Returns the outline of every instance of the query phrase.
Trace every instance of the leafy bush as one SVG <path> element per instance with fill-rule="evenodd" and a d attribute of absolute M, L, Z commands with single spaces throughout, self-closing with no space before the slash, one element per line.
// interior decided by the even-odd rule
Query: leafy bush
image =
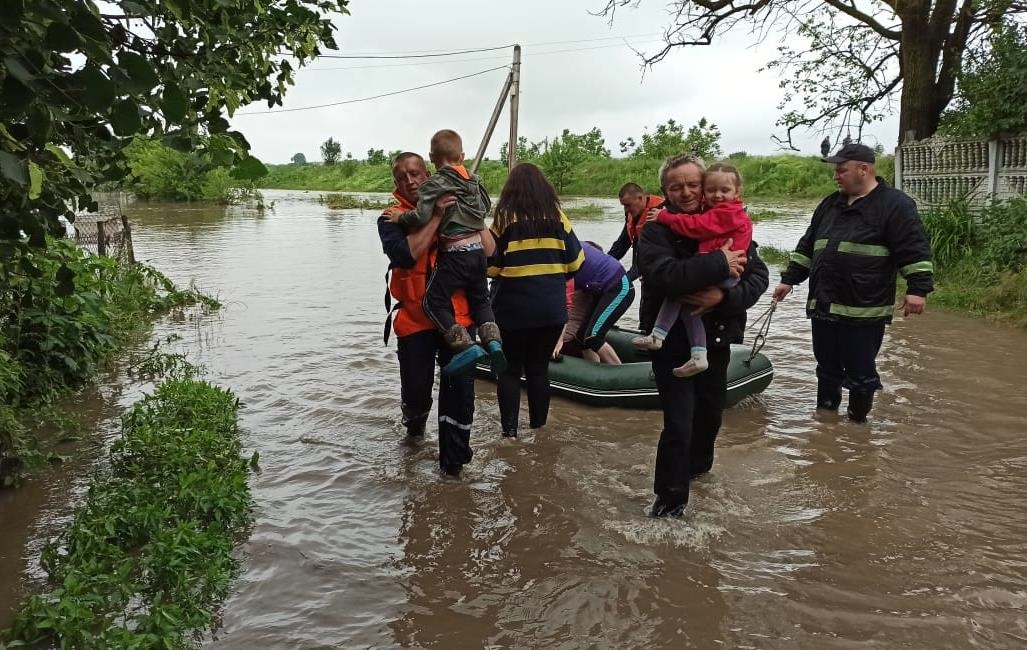
<path fill-rule="evenodd" d="M 944 209 L 925 211 L 922 216 L 926 231 L 931 241 L 938 290 L 931 297 L 936 303 L 1027 326 L 1027 200 L 1020 199 L 994 205 L 976 215 L 965 204 L 955 203 Z"/>
<path fill-rule="evenodd" d="M 252 504 L 246 474 L 257 459 L 243 460 L 237 422 L 239 400 L 229 392 L 195 379 L 176 379 L 163 383 L 153 394 L 136 403 L 124 418 L 122 439 L 113 446 L 109 468 L 91 484 L 85 503 L 70 526 L 44 549 L 41 562 L 55 585 L 51 592 L 29 596 L 11 629 L 0 634 L 3 641 L 36 644 L 53 639 L 63 647 L 182 647 L 215 625 L 215 605 L 226 596 L 239 564 L 232 554 L 234 543 L 250 525 Z"/>
<path fill-rule="evenodd" d="M 176 307 L 199 303 L 216 309 L 218 302 L 193 289 L 180 291 L 164 276 L 153 268 L 89 254 L 67 240 L 50 240 L 46 248 L 24 249 L 8 265 L 0 265 L 0 380 L 0 404 L 9 412 L 0 414 L 0 483 L 8 484 L 15 478 L 2 470 L 4 466 L 10 467 L 26 448 L 20 427 L 11 423 L 17 421 L 18 409 L 29 409 L 50 401 L 63 392 L 91 378 L 101 364 L 127 339 L 141 330 L 154 314 Z M 33 268 L 33 273 L 21 272 L 22 268 Z"/>
<path fill-rule="evenodd" d="M 131 176 L 123 186 L 144 200 L 191 201 L 198 200 L 229 204 L 237 203 L 257 196 L 253 182 L 238 180 L 232 177 L 228 167 L 217 165 L 203 155 L 181 152 L 150 140 L 136 140 L 125 149 L 131 172 Z"/>

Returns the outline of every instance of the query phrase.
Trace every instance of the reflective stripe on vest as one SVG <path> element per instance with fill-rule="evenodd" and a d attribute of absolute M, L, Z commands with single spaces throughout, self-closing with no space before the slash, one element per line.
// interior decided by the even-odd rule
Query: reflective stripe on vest
<path fill-rule="evenodd" d="M 933 273 L 933 263 L 930 261 L 921 261 L 904 266 L 899 270 L 900 274 L 904 277 L 911 274 L 924 272 Z"/>
<path fill-rule="evenodd" d="M 830 314 L 854 318 L 876 318 L 887 317 L 892 313 L 893 305 L 862 307 L 849 306 L 835 303 L 831 303 L 828 311 Z M 807 309 L 811 311 L 815 310 L 817 302 L 814 298 L 807 301 Z"/>
<path fill-rule="evenodd" d="M 857 243 L 843 241 L 838 244 L 837 252 L 844 253 L 849 253 L 861 255 L 880 257 L 886 257 L 890 255 L 890 250 L 886 247 L 882 245 Z"/>

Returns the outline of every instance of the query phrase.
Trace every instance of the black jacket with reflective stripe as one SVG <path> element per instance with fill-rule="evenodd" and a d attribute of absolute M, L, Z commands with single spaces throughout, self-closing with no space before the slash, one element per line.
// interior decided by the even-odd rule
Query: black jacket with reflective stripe
<path fill-rule="evenodd" d="M 824 199 L 816 209 L 809 227 L 799 242 L 781 279 L 785 284 L 796 285 L 809 278 L 810 283 L 807 313 L 808 317 L 853 323 L 890 322 L 894 308 L 896 279 L 899 272 L 906 278 L 909 294 L 925 296 L 933 290 L 933 268 L 929 244 L 913 200 L 902 192 L 886 185 L 879 177 L 878 186 L 867 195 L 848 205 L 846 196 L 838 192 Z"/>

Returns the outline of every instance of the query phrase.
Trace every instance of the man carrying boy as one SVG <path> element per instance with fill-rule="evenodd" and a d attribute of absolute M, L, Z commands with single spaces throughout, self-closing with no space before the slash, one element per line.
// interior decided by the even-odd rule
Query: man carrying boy
<path fill-rule="evenodd" d="M 411 439 L 423 436 L 431 409 L 436 360 L 441 365 L 447 364 L 452 354 L 421 307 L 428 276 L 437 256 L 437 230 L 442 213 L 455 198 L 446 196 L 437 201 L 436 214 L 426 226 L 408 235 L 383 215 L 378 221 L 379 235 L 391 269 L 390 293 L 399 303 L 392 325 L 397 337 L 397 354 L 399 362 L 403 423 Z M 471 373 L 441 377 L 438 394 L 438 438 L 440 467 L 446 475 L 456 476 L 471 459 L 470 435 L 474 412 L 474 377 Z M 401 212 L 414 209 L 418 199 L 419 189 L 429 177 L 423 157 L 406 151 L 395 158 L 392 170 L 396 188 L 394 194 Z M 458 291 L 452 298 L 457 322 L 465 326 L 472 325 L 463 293 Z"/>
<path fill-rule="evenodd" d="M 438 171 L 420 186 L 417 208 L 404 212 L 397 210 L 389 210 L 389 220 L 398 223 L 407 232 L 421 228 L 430 221 L 436 200 L 449 193 L 456 197 L 456 203 L 445 212 L 439 227 L 439 255 L 425 293 L 422 305 L 424 311 L 443 335 L 446 342 L 454 352 L 453 358 L 441 371 L 448 375 L 470 369 L 486 352 L 476 345 L 466 329 L 456 322 L 451 298 L 456 290 L 463 290 L 482 345 L 488 350 L 494 373 L 502 372 L 506 366 L 498 327 L 491 307 L 486 280 L 486 260 L 481 233 L 485 228 L 485 218 L 491 207 L 491 201 L 480 179 L 467 171 L 463 165 L 464 155 L 461 137 L 455 132 L 446 128 L 434 134 L 431 140 L 430 158 Z"/>

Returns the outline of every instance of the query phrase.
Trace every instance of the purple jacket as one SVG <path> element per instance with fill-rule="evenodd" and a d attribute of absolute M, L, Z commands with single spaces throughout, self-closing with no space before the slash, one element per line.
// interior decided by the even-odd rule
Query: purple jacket
<path fill-rule="evenodd" d="M 596 294 L 600 294 L 614 287 L 619 287 L 626 272 L 620 261 L 588 242 L 582 241 L 582 248 L 585 254 L 584 262 L 574 276 L 575 290 Z"/>

